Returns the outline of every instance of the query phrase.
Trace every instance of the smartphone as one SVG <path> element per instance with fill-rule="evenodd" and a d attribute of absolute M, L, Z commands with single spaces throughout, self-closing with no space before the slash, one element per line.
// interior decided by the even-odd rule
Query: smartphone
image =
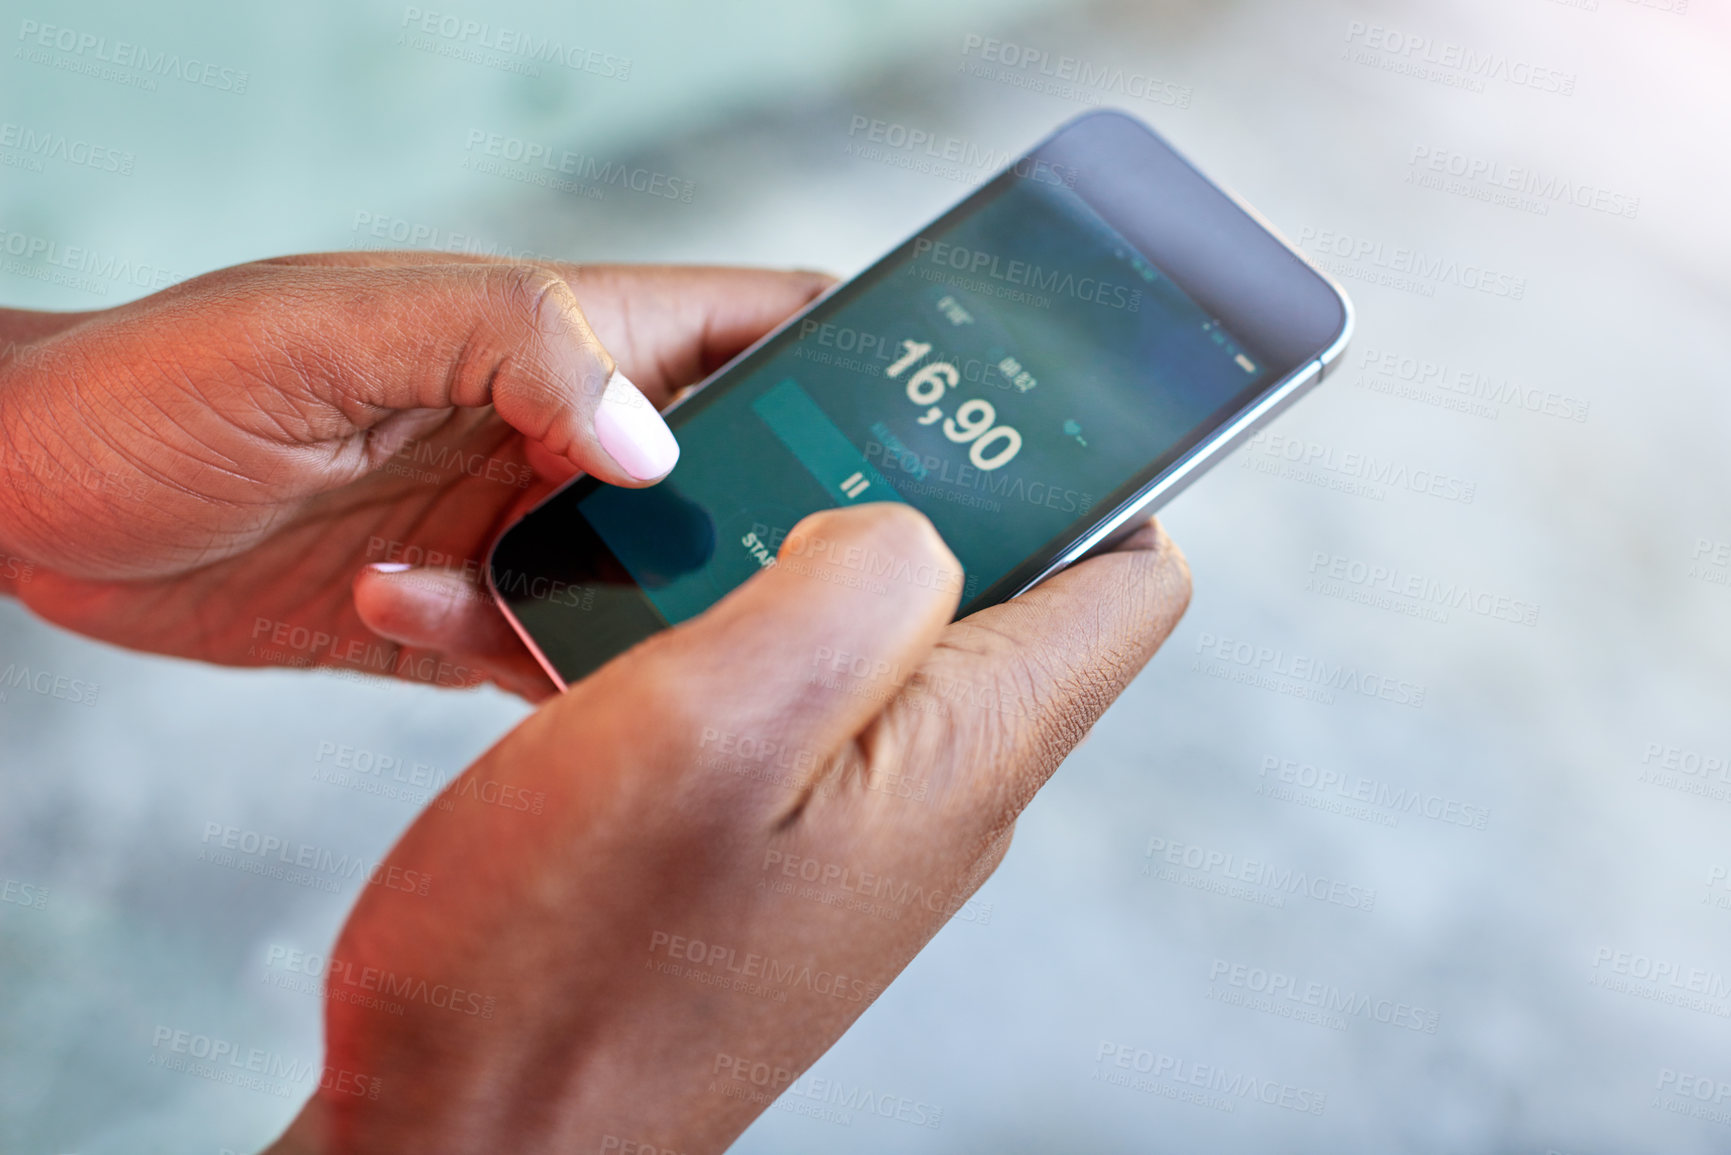
<path fill-rule="evenodd" d="M 1133 528 L 1324 376 L 1348 342 L 1354 313 L 1343 291 L 1140 120 L 1109 109 L 1078 116 L 854 279 L 839 285 L 708 378 L 665 414 L 682 447 L 677 468 L 656 486 L 626 490 L 580 476 L 503 533 L 488 559 L 490 589 L 517 631 L 562 688 L 652 634 L 697 615 L 773 561 L 782 539 L 802 517 L 824 508 L 879 501 L 909 502 L 927 515 L 964 567 L 959 617 L 1017 596 Z"/>

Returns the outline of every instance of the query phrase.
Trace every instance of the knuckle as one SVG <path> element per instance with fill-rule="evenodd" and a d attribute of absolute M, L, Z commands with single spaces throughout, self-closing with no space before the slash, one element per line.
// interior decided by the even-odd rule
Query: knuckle
<path fill-rule="evenodd" d="M 463 392 L 465 398 L 491 397 L 495 404 L 503 404 L 508 419 L 533 436 L 548 436 L 569 403 L 568 374 L 556 369 L 574 337 L 582 337 L 583 326 L 573 318 L 577 311 L 576 300 L 564 279 L 553 268 L 529 262 L 490 267 L 482 274 L 487 300 L 482 324 L 475 329 L 462 359 L 469 385 Z"/>
<path fill-rule="evenodd" d="M 563 278 L 549 267 L 530 263 L 508 265 L 497 272 L 492 279 L 497 284 L 499 305 L 508 321 L 538 335 L 550 335 L 563 323 L 567 309 L 575 307 L 575 300 Z"/>
<path fill-rule="evenodd" d="M 1127 664 L 1120 654 L 1101 653 L 1096 667 L 1083 671 L 1072 668 L 1057 649 L 1015 639 L 993 629 L 963 629 L 963 640 L 970 657 L 967 679 L 922 678 L 922 688 L 947 702 L 949 709 L 943 724 L 928 735 L 936 754 L 973 788 L 961 791 L 953 802 L 995 831 L 1015 818 L 1115 698 Z"/>

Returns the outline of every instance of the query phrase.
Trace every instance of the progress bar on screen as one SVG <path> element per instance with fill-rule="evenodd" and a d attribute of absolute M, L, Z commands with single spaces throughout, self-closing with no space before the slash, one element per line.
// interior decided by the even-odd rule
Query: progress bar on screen
<path fill-rule="evenodd" d="M 901 501 L 900 495 L 794 380 L 789 377 L 752 402 L 752 408 L 789 451 L 838 504 L 862 500 Z"/>

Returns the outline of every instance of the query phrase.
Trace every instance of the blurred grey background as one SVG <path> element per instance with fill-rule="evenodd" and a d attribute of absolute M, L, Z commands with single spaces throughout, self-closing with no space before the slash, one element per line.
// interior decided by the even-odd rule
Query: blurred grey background
<path fill-rule="evenodd" d="M 740 1152 L 1707 1152 L 1731 1149 L 1731 740 L 1728 311 L 1731 19 L 1721 0 L 1474 0 L 1450 4 L 1243 0 L 524 3 L 252 5 L 4 2 L 0 121 L 123 153 L 120 172 L 0 144 L 0 301 L 78 310 L 125 301 L 162 282 L 268 254 L 387 245 L 633 261 L 724 261 L 858 270 L 988 174 L 982 167 L 921 171 L 906 149 L 861 150 L 860 117 L 1010 153 L 1094 103 L 1142 114 L 1339 277 L 1360 306 L 1360 331 L 1338 376 L 1167 511 L 1196 574 L 1193 608 L 1169 645 L 1031 807 L 1004 868 L 845 1039 L 738 1143 Z M 305 674 L 225 671 L 120 652 L 57 631 L 0 605 L 0 660 L 99 683 L 92 707 L 8 688 L 0 710 L 0 1150 L 20 1155 L 253 1152 L 291 1118 L 298 1101 L 151 1065 L 162 1026 L 316 1061 L 322 1001 L 283 982 L 282 950 L 326 950 L 357 889 L 311 890 L 199 860 L 213 821 L 376 858 L 412 819 L 419 803 L 320 781 L 338 745 L 456 772 L 525 713 L 515 700 Z M 475 130 L 635 163 L 691 183 L 690 203 L 621 193 L 570 195 L 464 167 Z M 596 52 L 594 71 L 513 63 L 419 26 L 422 11 L 527 30 Z M 217 63 L 213 87 L 96 66 L 88 50 L 38 47 L 42 24 Z M 1291 894 L 1218 894 L 1227 853 L 1375 892 L 1357 907 Z M 1277 672 L 1302 656 L 1423 688 L 1418 706 L 1340 690 L 1319 697 Z M 1235 1076 L 1290 1091 L 1284 1106 L 1207 1090 Z M 1472 593 L 1451 608 L 1388 591 L 1412 581 Z M 48 261 L 37 239 L 98 255 L 79 272 Z M 1041 77 L 1066 56 L 1087 65 L 1092 84 Z M 1504 293 L 1474 291 L 1471 269 L 1494 269 Z M 1367 482 L 1348 453 L 1393 465 Z"/>

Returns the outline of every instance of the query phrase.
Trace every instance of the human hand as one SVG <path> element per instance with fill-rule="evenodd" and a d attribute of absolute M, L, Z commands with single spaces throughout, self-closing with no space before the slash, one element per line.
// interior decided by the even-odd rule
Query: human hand
<path fill-rule="evenodd" d="M 926 520 L 905 505 L 877 504 L 819 513 L 799 524 L 777 562 L 698 618 L 648 640 L 538 710 L 446 789 L 389 854 L 388 864 L 431 877 L 427 896 L 367 887 L 332 952 L 326 1065 L 362 1080 L 317 1093 L 272 1155 L 607 1152 L 694 1155 L 722 1150 L 841 1035 L 998 864 L 1018 813 L 1173 629 L 1190 596 L 1182 555 L 1152 521 L 1114 550 L 1074 566 L 1021 597 L 952 623 L 962 571 Z M 364 1007 L 343 985 L 401 1003 L 401 1015 Z"/>
<path fill-rule="evenodd" d="M 823 291 L 820 274 L 697 268 L 584 267 L 406 253 L 350 253 L 293 257 L 223 269 L 118 308 L 80 315 L 14 314 L 15 340 L 0 363 L 0 555 L 28 559 L 34 574 L 13 590 L 36 614 L 66 627 L 128 647 L 234 665 L 335 666 L 457 685 L 488 679 L 535 699 L 554 689 L 479 586 L 486 550 L 500 529 L 579 469 L 621 486 L 650 483 L 670 470 L 678 449 L 655 411 Z"/>

